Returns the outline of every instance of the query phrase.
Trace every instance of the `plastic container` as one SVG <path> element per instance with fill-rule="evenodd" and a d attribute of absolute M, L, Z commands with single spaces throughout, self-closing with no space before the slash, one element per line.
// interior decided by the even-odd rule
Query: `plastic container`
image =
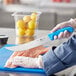
<path fill-rule="evenodd" d="M 16 36 L 21 36 L 30 37 L 35 36 L 36 31 L 38 31 L 38 27 L 39 19 L 41 12 L 17 12 L 19 13 L 15 12 L 13 15 L 15 20 L 15 26 L 16 32 Z"/>

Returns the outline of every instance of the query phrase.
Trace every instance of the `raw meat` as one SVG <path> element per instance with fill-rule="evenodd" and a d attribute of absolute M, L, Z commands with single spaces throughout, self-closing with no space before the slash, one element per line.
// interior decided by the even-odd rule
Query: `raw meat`
<path fill-rule="evenodd" d="M 18 51 L 13 53 L 7 61 L 5 65 L 5 67 L 12 68 L 18 67 L 14 65 L 12 63 L 13 58 L 17 56 L 20 56 L 31 57 L 35 58 L 42 54 L 46 53 L 49 49 L 49 47 L 47 48 L 43 46 L 39 46 L 28 50 L 22 51 Z"/>

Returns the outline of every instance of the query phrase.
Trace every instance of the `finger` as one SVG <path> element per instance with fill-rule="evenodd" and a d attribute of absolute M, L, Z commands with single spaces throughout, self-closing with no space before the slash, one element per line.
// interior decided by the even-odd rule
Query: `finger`
<path fill-rule="evenodd" d="M 70 32 L 67 36 L 68 39 L 71 35 Z"/>
<path fill-rule="evenodd" d="M 64 38 L 63 37 L 64 33 L 62 32 L 58 35 L 58 39 Z"/>
<path fill-rule="evenodd" d="M 57 31 L 57 30 L 68 26 L 67 22 L 63 22 L 58 24 L 50 31 L 51 33 Z"/>
<path fill-rule="evenodd" d="M 52 33 L 58 30 L 59 29 L 61 28 L 57 26 L 55 27 L 49 32 Z"/>
<path fill-rule="evenodd" d="M 64 31 L 64 37 L 68 38 L 68 36 L 69 38 L 72 33 L 69 33 L 66 29 L 66 31 Z"/>
<path fill-rule="evenodd" d="M 54 36 L 54 40 L 58 39 L 58 37 L 56 36 Z"/>
<path fill-rule="evenodd" d="M 68 34 L 67 30 L 65 30 L 64 33 L 64 38 L 66 38 Z"/>

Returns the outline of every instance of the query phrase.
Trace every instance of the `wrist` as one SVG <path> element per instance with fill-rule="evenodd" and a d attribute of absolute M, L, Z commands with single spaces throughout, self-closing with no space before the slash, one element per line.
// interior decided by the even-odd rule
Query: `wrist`
<path fill-rule="evenodd" d="M 76 29 L 76 19 L 72 19 L 72 18 L 68 21 L 73 28 Z"/>

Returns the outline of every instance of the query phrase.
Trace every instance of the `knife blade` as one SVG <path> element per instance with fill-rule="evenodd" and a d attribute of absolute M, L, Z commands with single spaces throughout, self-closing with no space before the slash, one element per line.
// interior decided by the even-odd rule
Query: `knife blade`
<path fill-rule="evenodd" d="M 54 36 L 58 36 L 60 32 L 64 32 L 66 30 L 71 33 L 74 31 L 74 28 L 70 27 L 64 27 L 66 28 L 62 28 L 52 33 L 49 33 L 49 34 L 45 36 L 32 41 L 27 43 L 15 46 L 9 47 L 4 47 L 7 49 L 13 51 L 22 51 L 34 48 L 35 47 L 42 45 L 46 43 L 54 40 Z"/>

